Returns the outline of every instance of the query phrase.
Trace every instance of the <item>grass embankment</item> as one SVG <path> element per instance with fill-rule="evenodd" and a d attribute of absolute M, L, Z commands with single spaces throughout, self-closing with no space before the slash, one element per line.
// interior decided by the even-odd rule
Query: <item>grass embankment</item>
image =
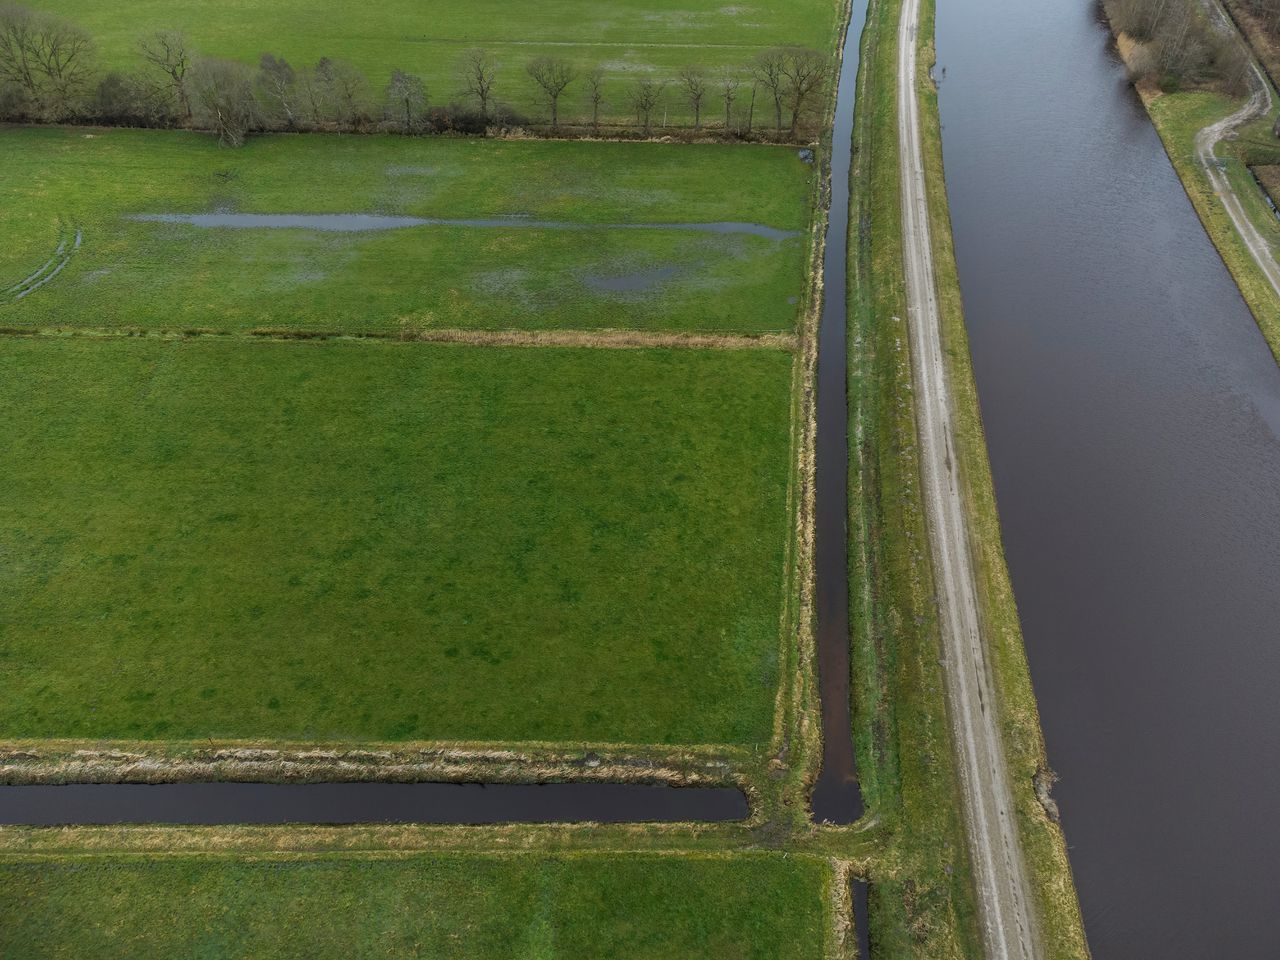
<path fill-rule="evenodd" d="M 832 883 L 832 869 L 825 859 L 779 855 L 659 856 L 642 854 L 498 855 L 437 853 L 367 857 L 262 855 L 248 860 L 176 854 L 159 859 L 110 856 L 0 859 L 0 955 L 26 958 L 169 957 L 512 957 L 736 957 L 775 960 L 821 957 L 833 931 L 824 890 Z"/>
<path fill-rule="evenodd" d="M 284 135 L 256 138 L 241 150 L 225 151 L 204 135 L 183 132 L 65 128 L 0 128 L 0 193 L 8 199 L 0 208 L 0 326 L 247 330 L 262 328 L 408 335 L 432 329 L 636 329 L 792 333 L 803 282 L 814 168 L 786 147 L 559 142 Z M 228 212 L 267 214 L 357 213 L 456 219 L 512 216 L 587 225 L 588 230 L 436 225 L 353 233 L 267 228 L 233 229 L 130 220 L 133 215 Z M 667 229 L 610 229 L 610 224 L 718 222 L 755 222 L 792 234 L 781 238 Z M 52 280 L 20 299 L 2 289 L 25 279 L 50 258 L 70 258 Z"/>
<path fill-rule="evenodd" d="M 954 956 L 980 953 L 945 705 L 917 452 L 903 273 L 896 96 L 898 1 L 875 0 L 864 45 L 858 163 L 854 172 L 860 231 L 855 267 L 861 282 L 851 321 L 851 342 L 862 344 L 851 365 L 851 397 L 855 404 L 854 437 L 862 462 L 853 464 L 865 509 L 853 515 L 855 569 L 867 569 L 871 579 L 864 592 L 855 591 L 855 614 L 871 628 L 854 639 L 860 680 L 856 729 L 861 757 L 874 759 L 862 777 L 873 811 L 891 822 L 895 848 L 873 890 L 873 930 L 889 956 Z M 927 72 L 932 61 L 933 3 L 926 0 L 922 10 L 919 86 L 937 279 L 957 422 L 958 458 L 964 475 L 981 601 L 1024 844 L 1035 885 L 1041 922 L 1050 956 L 1077 958 L 1087 953 L 1062 835 L 1036 799 L 1033 777 L 1045 767 L 1044 749 L 1016 611 L 1006 571 L 978 401 L 970 363 L 946 199 L 936 92 Z"/>
<path fill-rule="evenodd" d="M 436 0 L 426 7 L 411 0 L 387 0 L 357 11 L 340 0 L 274 0 L 226 5 L 196 0 L 134 0 L 108 5 L 87 0 L 31 0 L 29 5 L 57 12 L 83 27 L 95 39 L 105 66 L 128 70 L 139 67 L 138 38 L 160 29 L 180 28 L 195 48 L 206 55 L 236 59 L 255 66 L 264 49 L 285 57 L 298 69 L 309 67 L 323 56 L 351 61 L 365 72 L 379 95 L 393 67 L 423 76 L 433 105 L 464 99 L 458 63 L 469 48 L 485 48 L 499 64 L 493 93 L 500 102 L 537 118 L 547 113 L 524 66 L 537 56 L 565 57 L 583 73 L 599 66 L 606 76 L 602 116 L 635 122 L 628 91 L 636 76 L 650 75 L 669 83 L 654 122 L 691 123 L 693 114 L 673 84 L 684 65 L 702 65 L 710 75 L 727 66 L 744 75 L 759 50 L 773 46 L 807 46 L 829 53 L 844 3 L 839 0 L 795 0 L 786 4 L 731 5 L 718 0 L 565 0 L 561 2 L 513 4 L 504 0 Z M 590 119 L 586 85 L 579 79 L 564 92 L 560 110 L 562 120 Z M 723 117 L 723 106 L 711 92 L 703 106 L 704 123 Z M 761 94 L 756 103 L 756 125 L 772 124 L 772 109 Z M 736 107 L 745 114 L 750 96 L 749 88 Z"/>
<path fill-rule="evenodd" d="M 1200 219 L 1234 279 L 1278 362 L 1280 362 L 1280 300 L 1239 234 L 1213 188 L 1197 156 L 1195 139 L 1201 129 L 1239 110 L 1245 101 L 1211 91 L 1200 90 L 1165 93 L 1143 84 L 1138 91 L 1170 159 Z M 1215 151 L 1225 173 L 1250 218 L 1275 250 L 1280 242 L 1280 226 L 1250 172 L 1249 166 L 1280 162 L 1280 144 L 1271 132 L 1280 103 L 1273 91 L 1273 107 L 1268 115 L 1243 127 L 1238 137 L 1221 141 Z"/>
<path fill-rule="evenodd" d="M 850 316 L 851 449 L 858 454 L 851 464 L 852 569 L 864 575 L 853 582 L 855 730 L 863 789 L 870 816 L 878 818 L 893 838 L 885 859 L 874 866 L 871 893 L 871 932 L 879 956 L 907 958 L 977 956 L 979 949 L 968 880 L 967 851 L 958 814 L 958 794 L 946 720 L 922 505 L 920 501 L 903 271 L 897 116 L 897 34 L 901 0 L 871 0 L 863 40 L 852 178 L 851 269 L 856 280 Z"/>
<path fill-rule="evenodd" d="M 680 351 L 525 349 L 341 341 L 320 344 L 10 338 L 0 346 L 0 404 L 14 413 L 0 462 L 0 553 L 8 557 L 0 601 L 0 656 L 8 666 L 0 732 L 6 738 L 469 740 L 712 744 L 766 742 L 772 727 L 787 528 L 790 354 L 779 351 Z"/>

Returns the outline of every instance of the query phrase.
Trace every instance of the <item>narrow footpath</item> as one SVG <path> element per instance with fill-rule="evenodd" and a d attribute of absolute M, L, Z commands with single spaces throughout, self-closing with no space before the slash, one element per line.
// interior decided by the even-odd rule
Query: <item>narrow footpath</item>
<path fill-rule="evenodd" d="M 995 694 L 985 650 L 963 497 L 957 473 L 951 399 L 937 298 L 917 94 L 919 0 L 905 0 L 899 28 L 898 114 L 905 274 L 921 464 L 943 648 L 949 719 L 958 757 L 964 817 L 969 840 L 980 926 L 988 959 L 1040 958 L 1043 953 L 1015 817 L 1003 744 L 995 711 Z"/>

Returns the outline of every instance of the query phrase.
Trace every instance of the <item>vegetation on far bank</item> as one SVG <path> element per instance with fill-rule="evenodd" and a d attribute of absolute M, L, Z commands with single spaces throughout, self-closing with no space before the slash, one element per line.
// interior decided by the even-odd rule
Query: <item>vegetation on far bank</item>
<path fill-rule="evenodd" d="M 1167 92 L 1190 88 L 1212 87 L 1234 95 L 1243 95 L 1249 90 L 1249 58 L 1238 40 L 1215 29 L 1202 0 L 1103 0 L 1103 8 L 1115 31 L 1125 35 L 1129 46 L 1125 53 L 1125 62 L 1131 78 L 1137 84 L 1146 84 Z"/>
<path fill-rule="evenodd" d="M 0 204 L 0 326 L 244 331 L 259 328 L 410 335 L 426 329 L 625 329 L 792 333 L 803 286 L 810 199 L 816 172 L 792 147 L 683 145 L 276 135 L 254 139 L 243 151 L 220 151 L 209 138 L 187 132 L 32 127 L 1 129 Z M 328 232 L 311 229 L 208 229 L 182 223 L 138 222 L 135 215 L 216 213 L 363 214 L 469 220 L 514 217 L 504 224 L 440 224 L 358 232 Z M 780 232 L 769 236 L 681 229 L 681 222 L 757 222 Z M 52 271 L 57 275 L 21 286 L 47 261 Z M 627 224 L 672 224 L 672 229 L 626 229 Z M 546 228 L 521 225 L 520 219 L 551 222 Z"/>

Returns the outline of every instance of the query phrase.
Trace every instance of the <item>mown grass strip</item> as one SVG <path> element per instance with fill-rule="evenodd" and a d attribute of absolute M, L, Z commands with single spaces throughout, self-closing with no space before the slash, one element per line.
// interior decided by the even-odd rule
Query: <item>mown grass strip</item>
<path fill-rule="evenodd" d="M 394 859 L 354 859 L 337 855 L 284 859 L 272 856 L 232 859 L 182 855 L 148 861 L 114 858 L 0 861 L 0 953 L 28 958 L 129 956 L 133 958 L 283 956 L 348 958 L 352 956 L 617 957 L 729 956 L 778 960 L 817 956 L 830 933 L 824 908 L 831 867 L 823 860 L 772 855 L 707 856 L 585 855 L 498 857 L 460 853 L 418 855 Z"/>

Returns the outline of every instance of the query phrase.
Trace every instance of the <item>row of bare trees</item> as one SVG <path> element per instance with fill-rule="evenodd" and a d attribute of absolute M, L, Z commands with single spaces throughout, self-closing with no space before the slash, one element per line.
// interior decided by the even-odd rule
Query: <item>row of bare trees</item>
<path fill-rule="evenodd" d="M 141 70 L 97 72 L 90 38 L 77 27 L 56 16 L 11 3 L 0 5 L 0 121 L 81 121 L 134 126 L 186 126 L 212 130 L 226 145 L 239 145 L 254 130 L 350 130 L 394 129 L 407 134 L 446 132 L 482 133 L 491 126 L 530 126 L 530 121 L 498 99 L 510 83 L 504 68 L 482 48 L 465 52 L 458 63 L 458 88 L 447 106 L 431 106 L 423 78 L 398 68 L 378 90 L 356 65 L 326 56 L 309 67 L 296 68 L 283 57 L 264 52 L 255 70 L 244 63 L 199 55 L 179 31 L 160 31 L 138 41 Z M 832 68 L 829 58 L 809 49 L 781 48 L 765 51 L 747 66 L 710 71 L 692 63 L 667 80 L 646 74 L 625 84 L 608 78 L 602 67 L 586 70 L 563 58 L 540 56 L 525 63 L 520 82 L 544 105 L 551 132 L 559 132 L 566 104 L 573 103 L 576 124 L 600 135 L 604 114 L 630 113 L 640 133 L 649 137 L 657 121 L 666 127 L 668 107 L 687 109 L 695 134 L 713 127 L 727 135 L 753 134 L 757 97 L 772 115 L 774 136 L 795 139 L 820 102 Z M 723 119 L 705 123 L 706 114 L 723 108 Z"/>
<path fill-rule="evenodd" d="M 633 80 L 623 92 L 625 103 L 646 135 L 651 132 L 656 112 L 665 105 L 669 91 L 692 114 L 694 131 L 703 130 L 703 108 L 708 102 L 717 98 L 724 107 L 722 130 L 748 133 L 753 127 L 755 95 L 762 89 L 774 105 L 774 131 L 781 136 L 785 120 L 788 135 L 794 139 L 804 118 L 819 100 L 830 75 L 830 60 L 814 50 L 796 48 L 778 48 L 761 53 L 746 71 L 725 66 L 713 75 L 698 64 L 682 67 L 674 81 L 645 76 Z M 551 130 L 559 129 L 561 102 L 571 86 L 583 88 L 592 130 L 598 132 L 606 103 L 604 70 L 599 67 L 581 73 L 570 60 L 544 56 L 527 62 L 525 72 L 547 108 Z M 460 69 L 463 93 L 472 98 L 482 117 L 502 121 L 496 93 L 500 66 L 488 52 L 478 48 L 465 54 Z M 743 122 L 735 120 L 734 106 L 744 85 L 744 76 L 751 79 L 751 105 Z"/>
<path fill-rule="evenodd" d="M 1246 93 L 1248 86 L 1248 55 L 1234 31 L 1217 31 L 1210 22 L 1204 7 L 1196 0 L 1104 0 L 1105 11 L 1115 30 L 1128 35 L 1136 44 L 1128 57 L 1131 79 L 1152 82 L 1166 90 L 1194 87 L 1210 87 L 1235 95 Z"/>

